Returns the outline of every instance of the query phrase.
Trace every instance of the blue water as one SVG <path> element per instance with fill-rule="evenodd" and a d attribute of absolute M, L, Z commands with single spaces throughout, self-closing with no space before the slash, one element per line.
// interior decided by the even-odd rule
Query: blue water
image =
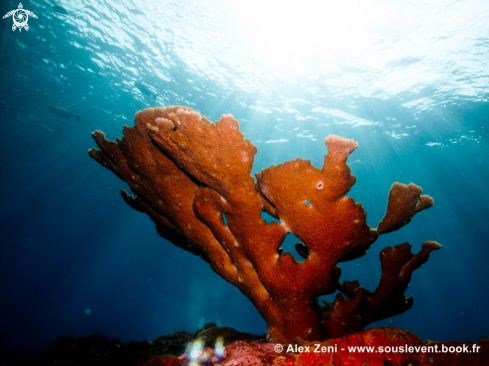
<path fill-rule="evenodd" d="M 209 1 L 84 1 L 27 1 L 22 4 L 39 18 L 28 17 L 29 31 L 12 30 L 12 17 L 1 20 L 0 151 L 0 352 L 30 353 L 48 346 L 60 334 L 79 336 L 97 331 L 126 340 L 151 340 L 163 334 L 183 330 L 194 331 L 208 322 L 262 335 L 267 326 L 246 297 L 215 274 L 205 262 L 159 238 L 150 219 L 126 205 L 117 191 L 127 186 L 89 157 L 86 151 L 95 145 L 90 134 L 100 128 L 111 140 L 121 136 L 123 124 L 132 125 L 135 111 L 154 106 L 188 105 L 213 121 L 230 112 L 239 120 L 242 132 L 259 148 L 253 172 L 301 156 L 320 168 L 325 152 L 324 137 L 334 134 L 357 140 L 360 146 L 349 158 L 349 164 L 358 181 L 349 194 L 366 208 L 368 224 L 375 228 L 385 212 L 388 191 L 393 182 L 416 183 L 436 201 L 434 207 L 417 215 L 407 227 L 379 238 L 364 258 L 341 264 L 343 281 L 358 279 L 363 286 L 374 291 L 380 277 L 379 253 L 384 247 L 409 241 L 417 252 L 425 240 L 436 240 L 443 246 L 414 274 L 406 294 L 414 296 L 414 308 L 401 315 L 376 323 L 371 326 L 394 326 L 412 331 L 424 339 L 474 341 L 489 334 L 489 248 L 489 189 L 488 140 L 489 116 L 489 5 L 486 1 L 372 2 L 345 1 L 345 5 L 319 8 L 308 0 L 289 8 L 277 3 Z M 80 122 L 51 114 L 49 106 L 65 107 L 81 117 Z M 135 81 L 142 81 L 158 94 L 155 99 L 134 87 Z M 18 7 L 17 2 L 1 2 L 1 15 Z M 56 13 L 51 6 L 63 6 L 69 14 Z"/>

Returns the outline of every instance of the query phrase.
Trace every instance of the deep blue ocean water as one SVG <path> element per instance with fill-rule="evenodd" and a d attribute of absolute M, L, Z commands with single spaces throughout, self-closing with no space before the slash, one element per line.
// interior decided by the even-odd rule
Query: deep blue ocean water
<path fill-rule="evenodd" d="M 371 326 L 395 326 L 414 332 L 423 339 L 476 341 L 489 335 L 489 224 L 489 139 L 489 5 L 486 1 L 382 2 L 345 1 L 343 5 L 319 5 L 305 0 L 289 7 L 279 2 L 237 1 L 76 1 L 24 1 L 22 6 L 39 17 L 28 17 L 29 30 L 12 30 L 12 16 L 0 22 L 1 59 L 0 116 L 0 351 L 28 353 L 47 347 L 60 334 L 80 336 L 100 332 L 126 341 L 148 339 L 179 330 L 195 331 L 208 322 L 258 334 L 266 333 L 266 324 L 245 296 L 218 276 L 200 259 L 159 238 L 149 218 L 125 205 L 118 190 L 127 186 L 89 157 L 86 150 L 95 146 L 90 133 L 99 128 L 111 139 L 121 136 L 123 124 L 132 125 L 135 112 L 153 106 L 188 105 L 213 121 L 230 112 L 239 121 L 241 130 L 258 148 L 253 173 L 273 164 L 300 157 L 320 168 L 325 152 L 324 137 L 334 134 L 357 140 L 360 146 L 347 160 L 358 181 L 349 194 L 366 208 L 368 224 L 375 228 L 385 212 L 388 191 L 393 182 L 416 183 L 436 201 L 434 207 L 415 216 L 410 224 L 396 232 L 381 236 L 363 258 L 342 264 L 342 280 L 358 279 L 363 286 L 374 291 L 380 277 L 379 253 L 384 247 L 409 241 L 417 253 L 425 240 L 437 240 L 444 248 L 431 254 L 429 261 L 414 274 L 406 294 L 415 297 L 412 310 Z M 59 117 L 47 108 L 51 106 L 63 107 L 82 117 L 78 120 Z M 1 16 L 19 7 L 16 1 L 1 1 Z M 133 83 L 143 81 L 157 96 L 145 95 Z M 69 14 L 55 12 L 53 5 L 63 6 Z"/>

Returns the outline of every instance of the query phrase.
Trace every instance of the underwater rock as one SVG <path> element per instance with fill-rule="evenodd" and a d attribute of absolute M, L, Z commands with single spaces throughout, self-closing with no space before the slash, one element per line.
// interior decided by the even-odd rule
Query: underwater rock
<path fill-rule="evenodd" d="M 50 347 L 36 355 L 24 360 L 13 357 L 1 359 L 1 365 L 18 366 L 42 365 L 139 366 L 191 366 L 204 365 L 208 366 L 271 365 L 299 365 L 303 366 L 316 365 L 332 366 L 336 365 L 365 366 L 405 366 L 409 365 L 428 366 L 484 366 L 489 364 L 489 338 L 483 339 L 475 344 L 468 342 L 445 342 L 421 341 L 417 336 L 409 332 L 394 328 L 375 328 L 339 338 L 320 342 L 310 342 L 297 338 L 288 344 L 270 343 L 264 340 L 254 341 L 246 341 L 251 334 L 241 333 L 231 328 L 210 326 L 195 333 L 181 331 L 160 337 L 152 342 L 142 341 L 123 342 L 98 333 L 78 338 L 60 336 Z M 196 350 L 190 346 L 196 342 L 201 341 L 204 331 L 212 329 L 219 334 L 229 333 L 231 338 L 224 337 L 224 345 L 222 350 L 206 341 L 207 345 Z M 179 343 L 179 353 L 174 353 L 161 343 L 169 341 Z"/>
<path fill-rule="evenodd" d="M 38 365 L 91 365 L 98 366 L 107 365 L 107 360 L 111 359 L 117 362 L 121 359 L 126 359 L 130 363 L 121 363 L 121 365 L 129 365 L 137 361 L 138 355 L 131 357 L 132 352 L 127 352 L 126 344 L 118 339 L 109 339 L 108 335 L 103 335 L 99 333 L 96 333 L 76 338 L 72 334 L 70 337 L 60 336 L 54 341 L 52 345 L 37 354 L 26 359 L 17 358 L 13 354 L 11 358 L 1 360 L 1 365 L 17 366 Z"/>
<path fill-rule="evenodd" d="M 203 341 L 203 347 L 214 347 L 218 338 L 223 338 L 223 346 L 238 340 L 251 342 L 250 341 L 264 340 L 266 338 L 266 334 L 261 335 L 257 335 L 246 333 L 240 332 L 232 328 L 228 327 L 219 327 L 214 323 L 208 323 L 202 329 L 195 333 L 194 339 L 199 339 Z"/>
<path fill-rule="evenodd" d="M 405 366 L 409 365 L 428 366 L 465 365 L 480 366 L 487 365 L 489 361 L 489 339 L 480 340 L 477 344 L 466 342 L 438 342 L 428 341 L 422 342 L 415 334 L 394 328 L 376 328 L 343 337 L 322 342 L 306 342 L 299 338 L 288 344 L 279 344 L 260 342 L 252 342 L 236 341 L 225 347 L 223 354 L 218 356 L 213 348 L 204 348 L 197 354 L 187 353 L 179 357 L 180 365 L 234 366 L 245 365 L 299 365 L 303 366 L 316 365 L 332 366 L 336 365 L 363 366 Z"/>
<path fill-rule="evenodd" d="M 176 366 L 180 365 L 180 362 L 178 358 L 174 356 L 162 356 L 158 355 L 152 357 L 148 360 L 140 360 L 134 365 L 137 366 Z"/>
<path fill-rule="evenodd" d="M 437 242 L 425 242 L 420 252 L 414 255 L 408 243 L 385 248 L 381 253 L 382 278 L 374 293 L 364 289 L 358 281 L 339 283 L 340 269 L 336 264 L 361 257 L 379 235 L 396 230 L 409 223 L 415 214 L 433 205 L 433 198 L 421 194 L 421 187 L 394 183 L 389 194 L 387 212 L 376 230 L 366 224 L 366 213 L 361 204 L 345 196 L 356 180 L 346 163 L 348 156 L 359 146 L 355 141 L 336 136 L 326 137 L 325 142 L 328 151 L 321 169 L 316 168 L 307 160 L 298 159 L 264 169 L 253 178 L 250 174 L 257 149 L 239 130 L 239 123 L 230 115 L 224 115 L 216 124 L 187 107 L 174 106 L 166 108 L 147 109 L 136 114 L 134 127 L 124 127 L 124 137 L 114 142 L 107 140 L 102 132 L 96 130 L 92 135 L 100 149 L 90 149 L 89 155 L 127 183 L 136 197 L 121 191 L 124 200 L 134 209 L 148 214 L 155 223 L 157 232 L 177 246 L 205 259 L 216 273 L 235 286 L 249 298 L 267 322 L 269 337 L 273 342 L 287 343 L 298 337 L 309 340 L 325 340 L 360 331 L 373 322 L 402 313 L 412 307 L 412 299 L 403 296 L 414 271 L 427 261 L 430 253 L 442 247 Z M 306 260 L 297 262 L 290 253 L 283 253 L 279 248 L 290 231 L 303 243 L 299 249 Z M 317 297 L 333 293 L 338 290 L 342 293 L 337 295 L 333 303 L 323 308 L 318 304 Z M 260 217 L 264 211 L 281 221 L 268 223 Z"/>
<path fill-rule="evenodd" d="M 168 365 L 178 365 L 179 361 L 175 356 L 182 356 L 194 342 L 198 341 L 207 347 L 215 348 L 218 338 L 223 339 L 223 347 L 232 342 L 239 341 L 248 341 L 261 339 L 265 337 L 246 333 L 242 333 L 232 328 L 226 327 L 218 327 L 213 323 L 209 323 L 202 329 L 194 333 L 183 331 L 161 336 L 153 341 L 136 341 L 124 342 L 119 339 L 110 339 L 109 336 L 97 333 L 77 338 L 73 335 L 69 337 L 61 336 L 56 339 L 52 345 L 37 354 L 26 359 L 21 359 L 12 354 L 0 358 L 0 365 L 5 366 L 55 365 L 55 364 L 100 366 L 115 365 L 119 366 Z"/>

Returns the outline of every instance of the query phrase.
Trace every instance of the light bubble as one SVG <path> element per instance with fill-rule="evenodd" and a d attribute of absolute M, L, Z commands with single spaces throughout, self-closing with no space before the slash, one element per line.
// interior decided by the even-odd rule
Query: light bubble
<path fill-rule="evenodd" d="M 86 310 L 85 308 L 85 314 L 88 315 L 91 313 L 91 309 L 87 308 Z"/>
<path fill-rule="evenodd" d="M 223 337 L 219 337 L 216 339 L 215 348 L 215 353 L 218 358 L 220 358 L 223 356 L 224 352 L 224 341 Z"/>
<path fill-rule="evenodd" d="M 202 349 L 204 345 L 204 343 L 202 339 L 198 339 L 194 341 L 191 347 L 190 357 L 192 361 L 193 360 L 199 359 L 198 358 Z"/>

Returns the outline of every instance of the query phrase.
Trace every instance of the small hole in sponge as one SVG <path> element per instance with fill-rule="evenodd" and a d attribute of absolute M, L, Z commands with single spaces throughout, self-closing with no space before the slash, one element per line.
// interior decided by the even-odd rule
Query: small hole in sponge
<path fill-rule="evenodd" d="M 309 249 L 305 246 L 305 244 L 301 242 L 297 242 L 295 245 L 295 248 L 297 252 L 302 258 L 306 259 L 308 258 L 310 253 Z"/>
<path fill-rule="evenodd" d="M 223 221 L 224 225 L 228 226 L 227 219 L 224 213 L 221 213 L 221 214 Z"/>
<path fill-rule="evenodd" d="M 304 204 L 307 206 L 312 207 L 312 205 L 310 201 L 306 200 L 305 199 Z"/>
<path fill-rule="evenodd" d="M 278 250 L 278 254 L 281 255 L 288 253 L 298 262 L 302 262 L 309 257 L 309 249 L 302 243 L 298 237 L 291 233 L 288 233 L 286 237 Z"/>
<path fill-rule="evenodd" d="M 276 222 L 280 222 L 280 221 L 264 211 L 262 211 L 261 216 L 262 219 L 268 223 Z"/>
<path fill-rule="evenodd" d="M 323 183 L 321 180 L 319 183 L 318 181 L 317 187 L 318 189 L 322 189 L 323 187 Z"/>

